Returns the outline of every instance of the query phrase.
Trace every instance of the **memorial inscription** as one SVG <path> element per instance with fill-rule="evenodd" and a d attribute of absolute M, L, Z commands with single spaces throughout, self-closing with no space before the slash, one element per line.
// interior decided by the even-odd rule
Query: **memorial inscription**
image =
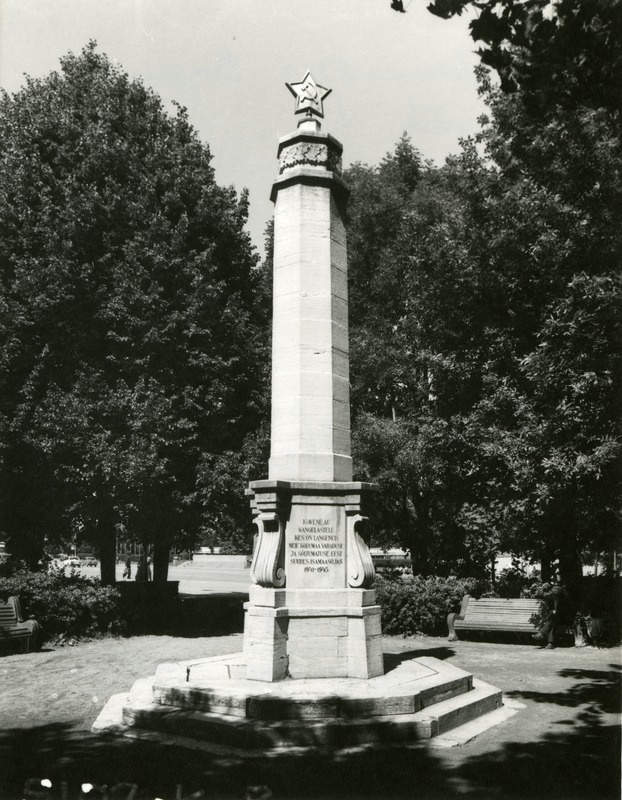
<path fill-rule="evenodd" d="M 323 578 L 321 586 L 341 586 L 344 578 L 345 568 L 345 538 L 335 517 L 320 513 L 311 516 L 308 509 L 300 509 L 300 515 L 295 513 L 288 527 L 287 558 L 287 570 L 289 578 L 289 585 L 305 586 L 310 578 L 317 579 Z"/>
<path fill-rule="evenodd" d="M 330 565 L 342 565 L 344 557 L 343 547 L 329 519 L 303 519 L 290 544 L 291 556 L 291 562 L 303 566 L 305 572 L 329 572 Z"/>

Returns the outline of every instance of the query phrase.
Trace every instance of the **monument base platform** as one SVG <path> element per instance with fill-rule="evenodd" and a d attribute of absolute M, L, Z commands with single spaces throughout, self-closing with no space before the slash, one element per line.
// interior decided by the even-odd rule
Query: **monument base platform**
<path fill-rule="evenodd" d="M 373 590 L 339 589 L 276 589 L 252 586 L 246 606 L 245 633 L 245 652 L 248 679 L 264 681 L 278 681 L 284 678 L 304 679 L 315 678 L 370 678 L 382 675 L 383 665 L 380 609 Z"/>
<path fill-rule="evenodd" d="M 187 748 L 241 756 L 304 752 L 328 750 L 332 753 L 358 747 L 386 745 L 407 745 L 436 737 L 447 738 L 448 734 L 464 729 L 472 731 L 469 738 L 506 717 L 499 715 L 502 704 L 501 691 L 476 679 L 464 670 L 429 656 L 404 662 L 384 675 L 365 680 L 349 678 L 285 680 L 274 683 L 247 679 L 244 654 L 159 665 L 155 676 L 137 681 L 129 694 L 111 698 L 93 727 L 135 737 L 152 739 Z M 479 718 L 483 722 L 475 729 L 472 721 Z M 454 743 L 460 743 L 460 736 L 454 736 Z"/>

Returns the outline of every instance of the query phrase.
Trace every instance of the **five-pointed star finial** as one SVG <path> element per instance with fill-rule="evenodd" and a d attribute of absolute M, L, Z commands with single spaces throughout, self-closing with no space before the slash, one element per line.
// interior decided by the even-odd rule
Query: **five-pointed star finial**
<path fill-rule="evenodd" d="M 330 94 L 332 90 L 317 84 L 308 70 L 303 79 L 298 82 L 286 83 L 287 87 L 296 98 L 296 103 L 295 114 L 305 113 L 309 116 L 315 115 L 322 118 L 324 116 L 323 109 L 323 100 Z"/>

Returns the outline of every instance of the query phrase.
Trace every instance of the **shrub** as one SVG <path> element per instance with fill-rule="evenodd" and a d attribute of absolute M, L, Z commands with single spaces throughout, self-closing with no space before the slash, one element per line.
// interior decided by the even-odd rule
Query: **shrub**
<path fill-rule="evenodd" d="M 374 556 L 373 559 L 374 568 L 377 570 L 386 569 L 398 569 L 402 570 L 412 567 L 411 559 L 405 556 L 404 557 L 384 556 Z"/>
<path fill-rule="evenodd" d="M 19 597 L 24 616 L 36 619 L 41 624 L 41 642 L 62 636 L 80 638 L 106 633 L 119 634 L 124 632 L 125 624 L 121 611 L 121 597 L 115 588 L 101 586 L 98 579 L 88 578 L 73 571 L 67 574 L 58 569 L 36 572 L 20 566 L 13 573 L 0 578 L 0 599 L 4 601 L 12 595 Z"/>
<path fill-rule="evenodd" d="M 538 579 L 534 579 L 532 582 L 523 586 L 519 594 L 515 595 L 526 598 L 545 599 L 551 596 L 551 591 L 554 584 L 550 582 L 544 582 Z"/>
<path fill-rule="evenodd" d="M 482 582 L 475 579 L 468 579 L 410 576 L 403 578 L 388 579 L 378 575 L 375 586 L 377 598 L 382 610 L 382 623 L 384 632 L 406 635 L 414 635 L 420 633 L 435 635 L 447 632 L 447 616 L 451 611 L 458 610 L 463 596 L 467 594 L 479 595 L 483 587 Z"/>
<path fill-rule="evenodd" d="M 520 567 L 512 566 L 501 571 L 495 583 L 495 595 L 502 598 L 514 598 L 532 596 L 536 596 L 529 593 L 533 586 L 542 585 L 538 577 L 534 576 L 528 576 Z"/>

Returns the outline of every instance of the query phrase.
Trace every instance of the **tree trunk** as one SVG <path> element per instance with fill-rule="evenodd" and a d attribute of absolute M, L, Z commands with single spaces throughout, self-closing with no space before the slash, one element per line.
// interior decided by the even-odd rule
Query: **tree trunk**
<path fill-rule="evenodd" d="M 116 533 L 112 525 L 108 530 L 100 532 L 99 538 L 99 552 L 101 581 L 103 585 L 113 585 L 116 581 Z"/>
<path fill-rule="evenodd" d="M 541 578 L 542 582 L 550 582 L 552 578 L 553 571 L 552 570 L 552 561 L 550 549 L 548 547 L 543 549 L 541 556 Z"/>
<path fill-rule="evenodd" d="M 559 553 L 560 582 L 573 599 L 578 601 L 582 579 L 582 564 L 578 539 L 575 510 L 574 506 L 575 500 L 574 490 L 568 499 L 568 531 L 567 540 L 562 544 Z"/>
<path fill-rule="evenodd" d="M 162 583 L 166 582 L 168 578 L 169 560 L 170 546 L 168 542 L 158 541 L 154 542 L 153 561 L 153 581 L 156 582 Z"/>
<path fill-rule="evenodd" d="M 568 518 L 568 534 L 567 541 L 563 543 L 559 553 L 560 581 L 575 603 L 579 602 L 581 593 L 582 573 L 581 546 L 580 548 L 575 505 L 577 496 L 574 479 L 572 479 L 570 495 L 567 500 Z"/>
<path fill-rule="evenodd" d="M 560 581 L 563 586 L 571 593 L 576 592 L 580 586 L 582 575 L 582 567 L 581 560 L 577 552 L 576 543 L 570 543 L 559 555 Z"/>
<path fill-rule="evenodd" d="M 429 575 L 431 571 L 431 553 L 430 542 L 431 538 L 430 509 L 430 502 L 429 497 L 415 492 L 408 491 L 405 498 L 405 505 L 410 521 L 409 547 L 413 568 L 413 574 Z"/>

